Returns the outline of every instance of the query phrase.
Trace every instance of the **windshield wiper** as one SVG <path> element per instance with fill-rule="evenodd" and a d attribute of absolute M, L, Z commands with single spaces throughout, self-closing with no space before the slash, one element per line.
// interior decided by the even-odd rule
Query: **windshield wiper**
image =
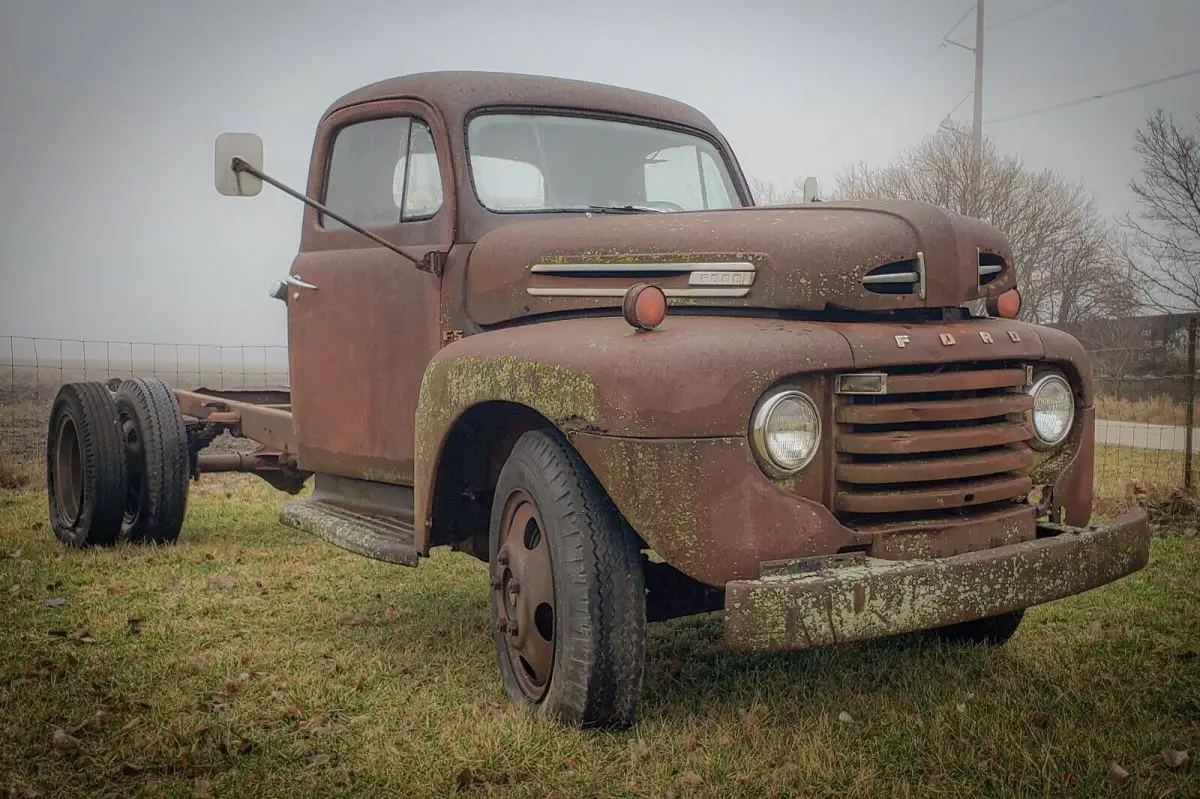
<path fill-rule="evenodd" d="M 666 209 L 637 205 L 589 205 L 586 210 L 602 213 L 669 213 Z"/>

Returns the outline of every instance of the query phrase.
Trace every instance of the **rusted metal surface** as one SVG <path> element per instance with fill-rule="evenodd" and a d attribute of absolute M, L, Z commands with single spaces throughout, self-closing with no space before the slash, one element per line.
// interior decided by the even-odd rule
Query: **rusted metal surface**
<path fill-rule="evenodd" d="M 838 462 L 835 472 L 836 479 L 841 482 L 871 485 L 893 483 L 917 483 L 927 481 L 955 480 L 1011 471 L 1028 473 L 1033 463 L 1033 454 L 1027 446 L 1015 445 L 984 452 L 967 454 L 952 453 L 943 457 L 909 457 L 898 460 L 879 462 Z"/>
<path fill-rule="evenodd" d="M 757 466 L 744 438 L 681 440 L 620 438 L 579 432 L 570 438 L 627 520 L 652 549 L 680 571 L 705 584 L 719 586 L 730 580 L 756 578 L 761 561 L 826 554 L 869 540 L 842 526 L 821 503 L 797 495 L 766 477 Z"/>
<path fill-rule="evenodd" d="M 852 367 L 844 339 L 822 325 L 750 318 L 668 317 L 659 330 L 638 335 L 620 318 L 570 319 L 495 331 L 467 337 L 446 346 L 433 359 L 424 376 L 416 421 L 416 523 L 418 547 L 428 540 L 436 473 L 442 448 L 456 421 L 470 408 L 487 402 L 510 402 L 532 409 L 565 430 L 653 438 L 702 438 L 745 437 L 748 415 L 761 392 L 784 377 L 812 369 Z M 800 495 L 821 499 L 821 468 L 809 470 L 789 487 Z M 811 386 L 816 398 L 824 398 L 823 386 Z M 613 496 L 620 507 L 624 498 Z"/>
<path fill-rule="evenodd" d="M 952 306 L 1011 287 L 1015 279 L 1011 268 L 986 287 L 978 287 L 978 248 L 998 250 L 1007 264 L 1012 261 L 1003 237 L 997 230 L 921 203 L 864 201 L 856 203 L 824 203 L 807 206 L 670 214 L 651 214 L 516 222 L 490 232 L 476 242 L 467 270 L 466 301 L 471 318 L 485 325 L 548 311 L 621 306 L 621 292 L 643 279 L 638 270 L 654 264 L 692 264 L 746 262 L 754 267 L 753 283 L 744 297 L 673 299 L 673 304 L 815 310 L 831 309 L 882 310 Z M 929 281 L 926 296 L 877 294 L 863 286 L 863 274 L 887 263 L 914 258 L 923 252 Z M 566 266 L 574 263 L 626 265 L 629 273 L 552 276 L 529 271 L 535 266 Z M 680 272 L 655 279 L 669 293 L 689 288 L 689 274 Z M 584 296 L 598 289 L 610 289 L 612 296 Z M 557 297 L 536 294 L 553 290 Z"/>
<path fill-rule="evenodd" d="M 832 374 L 857 368 L 841 325 L 756 318 L 669 315 L 659 330 L 639 336 L 619 318 L 566 319 L 467 336 L 444 347 L 433 359 L 425 375 L 416 420 L 416 523 L 418 547 L 429 540 L 436 468 L 441 449 L 456 420 L 469 408 L 488 401 L 512 402 L 531 408 L 564 430 L 638 438 L 744 438 L 750 412 L 763 391 L 790 378 L 806 388 L 829 415 L 822 421 L 826 437 L 816 462 L 785 488 L 802 497 L 832 505 L 835 484 L 829 478 L 837 466 L 833 413 L 827 386 Z M 1041 351 L 1036 327 L 1012 322 L 1020 341 L 1004 336 L 990 345 L 993 358 L 1008 363 L 1029 350 Z M 948 458 L 955 450 L 981 447 L 978 428 L 964 427 L 941 436 Z M 1005 382 L 1026 380 L 1023 368 L 979 371 L 967 377 L 955 377 L 956 385 L 994 385 L 989 375 L 1002 374 Z M 997 434 L 987 433 L 998 443 L 1026 440 L 1030 431 L 1022 422 L 1004 422 Z M 903 453 L 934 452 L 913 432 L 908 444 L 894 434 L 886 448 Z M 964 335 L 987 329 L 997 320 L 982 320 L 957 326 Z M 891 337 L 912 326 L 878 323 L 882 336 Z M 913 474 L 898 464 L 894 482 L 913 481 Z M 611 489 L 616 504 L 624 511 L 629 498 Z M 919 365 L 922 351 L 914 347 L 902 349 Z M 932 325 L 924 334 L 936 342 L 940 325 Z M 1015 465 L 1011 460 L 997 462 L 997 472 Z M 964 463 L 964 470 L 979 464 L 972 455 Z M 975 398 L 967 397 L 962 407 L 971 408 Z M 805 378 L 807 372 L 820 372 L 820 377 Z"/>
<path fill-rule="evenodd" d="M 836 445 L 839 452 L 854 454 L 889 455 L 908 455 L 1004 445 L 1028 440 L 1032 434 L 1030 428 L 1022 422 L 1001 422 L 964 428 L 928 431 L 902 431 L 871 433 L 851 433 L 838 436 Z"/>
<path fill-rule="evenodd" d="M 872 540 L 867 551 L 872 557 L 888 560 L 905 560 L 915 558 L 938 558 L 1012 544 L 1032 539 L 1036 536 L 1035 519 L 1037 509 L 1029 505 L 1013 505 L 999 511 L 992 509 L 963 514 L 950 522 L 931 524 L 929 519 L 916 522 L 887 522 L 856 526 L 857 532 L 868 534 Z"/>
<path fill-rule="evenodd" d="M 258 451 L 250 453 L 204 453 L 196 456 L 196 474 L 226 472 L 239 472 L 253 474 L 261 478 L 279 490 L 292 494 L 298 493 L 312 473 L 298 470 L 295 455 L 291 453 Z"/>
<path fill-rule="evenodd" d="M 888 394 L 902 394 L 926 393 L 1003 388 L 1018 388 L 1026 384 L 1027 377 L 1023 369 L 968 370 L 945 372 L 936 372 L 939 362 L 935 360 L 929 363 L 930 371 L 913 374 L 900 374 L 888 375 Z M 955 364 L 961 363 L 961 355 L 955 351 L 953 356 L 943 356 L 947 362 L 952 357 Z"/>
<path fill-rule="evenodd" d="M 779 574 L 755 580 L 737 580 L 726 585 L 725 641 L 731 649 L 742 651 L 782 651 L 837 644 L 921 630 L 999 614 L 1059 599 L 1104 585 L 1144 567 L 1148 557 L 1149 531 L 1145 510 L 1137 509 L 1098 529 L 1042 527 L 1049 537 L 944 558 L 895 561 L 870 558 L 793 575 Z"/>
<path fill-rule="evenodd" d="M 1078 521 L 1090 513 L 1092 386 L 1086 356 L 1075 339 L 1054 330 L 1003 319 L 969 319 L 961 304 L 999 295 L 1015 285 L 1011 251 L 1003 234 L 992 226 L 919 203 L 869 201 L 711 212 L 618 215 L 498 214 L 483 209 L 475 195 L 464 138 L 466 120 L 478 108 L 575 109 L 676 125 L 710 138 L 723 154 L 741 200 L 749 203 L 747 184 L 727 143 L 708 119 L 690 106 L 648 94 L 583 82 L 504 74 L 430 73 L 374 83 L 338 99 L 322 117 L 312 152 L 307 194 L 322 200 L 333 135 L 344 124 L 395 114 L 413 114 L 428 123 L 442 170 L 443 207 L 430 219 L 386 225 L 371 231 L 418 260 L 436 253 L 441 277 L 420 271 L 350 230 L 324 228 L 308 207 L 292 272 L 317 289 L 289 288 L 289 346 L 297 439 L 278 449 L 298 454 L 302 468 L 414 489 L 414 549 L 424 553 L 431 541 L 462 543 L 466 527 L 439 540 L 434 511 L 466 502 L 477 509 L 454 523 L 479 528 L 489 485 L 511 437 L 492 430 L 487 451 L 451 486 L 435 482 L 447 440 L 469 440 L 463 418 L 552 424 L 566 433 L 639 534 L 682 573 L 709 586 L 756 577 L 762 562 L 833 554 L 844 547 L 866 547 L 876 559 L 951 555 L 1031 539 L 1035 511 Z M 758 469 L 745 438 L 749 414 L 764 390 L 785 385 L 803 388 L 821 409 L 822 442 L 816 460 L 792 481 L 772 481 Z M 1030 452 L 1026 365 L 1059 365 L 1076 387 L 1079 411 L 1067 445 L 1049 456 Z M 637 334 L 619 318 L 624 289 L 642 280 L 660 285 L 673 305 L 658 330 Z M 887 371 L 888 395 L 857 400 L 832 393 L 837 373 Z M 237 416 L 224 422 L 277 440 L 262 418 L 229 404 L 207 412 Z M 1038 511 L 1021 502 L 1032 484 L 1047 487 Z M 479 410 L 493 403 L 508 408 L 491 417 Z M 913 278 L 900 294 L 896 275 Z"/>
<path fill-rule="evenodd" d="M 952 481 L 948 484 L 938 484 L 878 491 L 862 491 L 840 490 L 835 496 L 834 509 L 850 513 L 898 513 L 982 505 L 1026 495 L 1032 487 L 1032 481 L 1026 476 L 1000 476 Z"/>
<path fill-rule="evenodd" d="M 985 528 L 1003 525 L 1015 502 L 1020 503 L 1034 487 L 1029 474 L 1035 459 L 1028 442 L 1033 434 L 1026 415 L 1033 403 L 1024 388 L 1032 376 L 1024 361 L 1002 361 L 998 369 L 972 362 L 933 363 L 919 367 L 884 366 L 885 394 L 838 394 L 835 415 L 840 421 L 833 446 L 841 455 L 834 471 L 837 487 L 832 504 L 840 519 L 854 529 L 874 528 L 924 513 L 927 521 L 941 520 L 952 525 L 960 508 L 982 508 L 980 533 L 972 541 L 983 540 Z M 1011 343 L 1018 347 L 1024 338 L 1016 331 Z M 927 527 L 922 538 L 929 539 L 933 533 Z"/>
<path fill-rule="evenodd" d="M 193 392 L 176 389 L 174 393 L 184 415 L 205 421 L 211 420 L 215 423 L 229 426 L 234 434 L 254 440 L 274 451 L 296 453 L 296 441 L 292 423 L 292 414 L 284 409 L 269 407 Z"/>
<path fill-rule="evenodd" d="M 1032 478 L 1035 485 L 1042 488 L 1040 512 L 1049 516 L 1050 520 L 1076 525 L 1086 524 L 1091 515 L 1094 473 L 1094 408 L 1077 409 L 1076 417 L 1066 441 L 1058 450 L 1041 457 L 1032 470 Z"/>
<path fill-rule="evenodd" d="M 279 453 L 252 452 L 254 453 L 205 453 L 198 456 L 199 470 L 203 473 L 234 472 L 255 472 L 268 469 L 278 468 Z"/>
<path fill-rule="evenodd" d="M 373 559 L 404 566 L 417 566 L 420 557 L 412 544 L 412 529 L 402 520 L 375 514 L 360 513 L 319 500 L 303 499 L 287 503 L 280 508 L 278 515 L 280 523 L 317 536 L 343 549 Z"/>
<path fill-rule="evenodd" d="M 250 390 L 228 389 L 213 389 L 206 387 L 194 388 L 195 393 L 222 399 L 227 399 L 255 405 L 281 408 L 286 409 L 290 407 L 291 400 L 289 391 L 283 390 Z"/>
<path fill-rule="evenodd" d="M 290 270 L 317 289 L 289 288 L 288 319 L 290 378 L 301 465 L 306 469 L 381 482 L 411 484 L 413 477 L 413 425 L 422 371 L 443 340 L 440 309 L 442 286 L 438 277 L 415 267 L 349 229 L 323 225 L 314 208 L 304 208 L 300 250 Z M 451 163 L 447 128 L 436 107 L 413 97 L 356 102 L 331 110 L 319 124 L 313 149 L 308 185 L 309 197 L 323 198 L 334 136 L 342 126 L 386 116 L 413 115 L 429 125 L 440 164 Z M 455 238 L 458 198 L 451 169 L 443 168 L 443 204 L 431 218 L 394 223 L 372 230 L 420 261 L 432 251 L 448 252 Z"/>
<path fill-rule="evenodd" d="M 950 322 L 929 322 L 902 324 L 879 322 L 863 323 L 831 322 L 830 327 L 846 337 L 858 369 L 882 369 L 922 363 L 928 367 L 923 374 L 927 376 L 950 364 L 969 364 L 990 365 L 995 362 L 1034 361 L 1044 358 L 1045 349 L 1042 339 L 1044 328 L 1017 321 L 990 318 Z M 902 379 L 899 385 L 917 391 L 929 391 L 919 382 Z M 970 378 L 943 377 L 949 387 L 954 387 L 957 380 Z M 1004 380 L 1017 381 L 1016 375 L 1008 375 Z M 889 387 L 889 393 L 900 393 L 900 389 Z"/>
<path fill-rule="evenodd" d="M 549 688 L 555 657 L 555 629 L 560 620 L 557 610 L 549 541 L 535 501 L 523 491 L 517 490 L 508 498 L 499 522 L 500 538 L 491 580 L 492 599 L 497 618 L 497 630 L 504 634 L 505 648 L 511 664 L 514 677 L 523 694 L 532 701 L 539 701 Z"/>
<path fill-rule="evenodd" d="M 837 421 L 845 423 L 870 424 L 894 424 L 906 422 L 927 422 L 960 421 L 1023 413 L 1033 408 L 1033 398 L 1026 394 L 1007 395 L 975 398 L 965 400 L 907 401 L 886 404 L 864 405 L 839 405 L 835 412 Z"/>

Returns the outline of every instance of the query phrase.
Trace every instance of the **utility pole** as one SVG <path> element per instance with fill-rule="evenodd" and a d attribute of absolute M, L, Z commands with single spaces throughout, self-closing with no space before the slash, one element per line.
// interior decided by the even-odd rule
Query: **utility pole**
<path fill-rule="evenodd" d="M 984 8 L 985 0 L 977 0 L 976 23 L 976 42 L 974 50 L 975 61 L 974 90 L 973 142 L 977 169 L 981 158 L 982 137 L 984 42 Z"/>
<path fill-rule="evenodd" d="M 973 53 L 975 60 L 974 87 L 973 95 L 974 107 L 972 134 L 972 146 L 970 170 L 971 184 L 969 213 L 979 213 L 978 205 L 982 172 L 982 124 L 983 102 L 983 71 L 985 4 L 984 0 L 977 0 L 976 17 L 976 39 L 974 49 L 947 37 L 943 39 L 944 43 L 950 44 Z"/>

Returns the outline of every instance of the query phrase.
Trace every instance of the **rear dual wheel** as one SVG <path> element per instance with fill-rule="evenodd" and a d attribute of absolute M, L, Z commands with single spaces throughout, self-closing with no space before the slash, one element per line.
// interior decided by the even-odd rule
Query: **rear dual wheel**
<path fill-rule="evenodd" d="M 114 392 L 105 383 L 75 383 L 62 386 L 52 407 L 47 440 L 47 480 L 50 523 L 55 536 L 71 547 L 108 546 L 125 539 L 137 543 L 174 541 L 178 536 L 185 512 L 190 468 L 187 436 L 180 409 L 169 387 L 159 379 L 131 378 L 121 382 Z"/>
<path fill-rule="evenodd" d="M 166 543 L 175 541 L 178 537 L 186 511 L 190 465 L 187 435 L 182 413 L 169 386 L 160 379 L 131 378 L 124 381 L 116 391 L 115 402 L 121 427 L 127 474 L 126 500 L 121 529 L 121 537 L 136 543 Z"/>
<path fill-rule="evenodd" d="M 645 589 L 636 537 L 570 444 L 551 431 L 530 431 L 519 439 L 498 477 L 490 528 L 491 604 L 496 652 L 506 693 L 515 704 L 579 727 L 626 727 L 634 722 L 643 669 L 645 614 Z"/>

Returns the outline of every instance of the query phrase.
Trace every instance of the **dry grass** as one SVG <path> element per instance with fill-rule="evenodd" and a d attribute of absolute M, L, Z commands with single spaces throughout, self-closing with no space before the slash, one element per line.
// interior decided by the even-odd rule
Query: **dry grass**
<path fill-rule="evenodd" d="M 628 733 L 586 733 L 532 720 L 506 705 L 490 643 L 484 566 L 462 555 L 440 552 L 415 571 L 361 559 L 277 525 L 273 511 L 284 498 L 247 477 L 207 479 L 195 490 L 182 540 L 173 547 L 79 552 L 62 549 L 44 527 L 44 492 L 0 492 L 0 794 L 73 797 L 413 795 L 612 796 L 923 796 L 1103 794 L 1114 761 L 1131 774 L 1122 792 L 1151 796 L 1196 795 L 1195 766 L 1174 770 L 1157 759 L 1163 748 L 1196 752 L 1200 742 L 1200 538 L 1156 538 L 1147 570 L 1112 585 L 1033 610 L 1006 648 L 949 648 L 921 636 L 774 656 L 736 655 L 722 650 L 719 614 L 651 626 L 640 722 Z"/>
<path fill-rule="evenodd" d="M 1147 502 L 1167 499 L 1183 486 L 1184 456 L 1182 452 L 1143 449 L 1133 447 L 1096 445 L 1095 450 L 1094 481 L 1094 497 L 1098 511 L 1111 512 Z"/>
<path fill-rule="evenodd" d="M 36 465 L 29 459 L 18 459 L 0 449 L 0 489 L 13 490 L 23 489 L 31 487 L 41 478 L 40 472 L 36 469 Z"/>
<path fill-rule="evenodd" d="M 1186 404 L 1167 395 L 1159 395 L 1151 398 L 1131 400 L 1100 394 L 1095 399 L 1096 418 L 1113 421 L 1168 425 L 1185 425 L 1187 416 Z M 1200 421 L 1200 412 L 1196 416 L 1196 421 Z"/>

